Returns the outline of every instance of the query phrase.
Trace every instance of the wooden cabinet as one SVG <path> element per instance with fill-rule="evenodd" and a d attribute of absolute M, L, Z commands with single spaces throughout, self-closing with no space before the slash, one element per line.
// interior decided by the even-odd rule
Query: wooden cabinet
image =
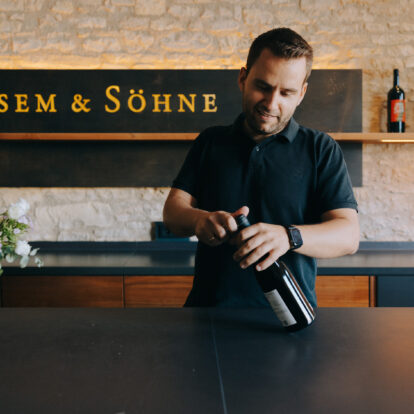
<path fill-rule="evenodd" d="M 319 307 L 366 307 L 375 306 L 375 277 L 371 276 L 318 276 L 316 280 L 316 292 Z"/>
<path fill-rule="evenodd" d="M 193 276 L 130 276 L 125 278 L 125 306 L 130 307 L 179 307 L 183 305 L 191 289 Z M 368 276 L 318 276 L 316 282 L 316 289 L 319 307 L 364 307 L 375 306 L 375 293 L 374 286 L 375 278 Z"/>
<path fill-rule="evenodd" d="M 191 289 L 193 276 L 130 276 L 125 278 L 125 306 L 130 307 L 179 307 L 183 305 Z M 375 277 L 365 276 L 318 276 L 316 282 L 316 289 L 319 307 L 364 307 L 375 306 Z"/>
<path fill-rule="evenodd" d="M 193 280 L 193 276 L 126 276 L 124 281 L 125 291 L 125 307 L 181 307 L 184 303 L 191 289 Z"/>
<path fill-rule="evenodd" d="M 3 306 L 14 307 L 123 307 L 123 284 L 122 277 L 116 276 L 2 276 L 0 280 L 2 284 L 2 302 Z"/>
<path fill-rule="evenodd" d="M 145 275 L 143 276 L 3 276 L 0 279 L 2 283 L 2 306 L 40 307 L 182 307 L 192 287 L 193 276 L 155 276 Z M 375 277 L 365 276 L 318 276 L 316 282 L 316 289 L 319 307 L 362 307 L 375 306 Z"/>

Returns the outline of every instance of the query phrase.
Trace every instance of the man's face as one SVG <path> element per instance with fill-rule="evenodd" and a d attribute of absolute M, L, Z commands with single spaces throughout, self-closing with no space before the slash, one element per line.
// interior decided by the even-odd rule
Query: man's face
<path fill-rule="evenodd" d="M 306 75 L 306 58 L 286 59 L 274 56 L 269 49 L 264 49 L 247 74 L 245 67 L 240 70 L 238 82 L 242 95 L 242 107 L 246 117 L 244 125 L 249 135 L 258 142 L 267 137 L 282 131 L 293 115 L 296 108 L 302 100 L 308 85 L 304 82 Z"/>

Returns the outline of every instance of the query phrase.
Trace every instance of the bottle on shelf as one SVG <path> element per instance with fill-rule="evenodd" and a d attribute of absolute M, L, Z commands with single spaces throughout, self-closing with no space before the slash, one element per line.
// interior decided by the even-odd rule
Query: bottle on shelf
<path fill-rule="evenodd" d="M 292 274 L 286 265 L 281 260 L 276 260 L 271 266 L 264 270 L 260 271 L 254 270 L 256 279 L 269 303 L 284 327 L 289 331 L 294 331 L 302 329 L 312 324 L 315 319 L 315 312 L 303 293 L 300 287 Z M 240 215 L 235 218 L 238 226 L 238 232 L 251 225 L 245 215 Z"/>
<path fill-rule="evenodd" d="M 388 113 L 387 118 L 388 132 L 405 132 L 405 121 L 406 117 L 405 104 L 405 94 L 403 90 L 399 85 L 399 69 L 394 69 L 393 87 L 388 93 L 387 103 Z"/>

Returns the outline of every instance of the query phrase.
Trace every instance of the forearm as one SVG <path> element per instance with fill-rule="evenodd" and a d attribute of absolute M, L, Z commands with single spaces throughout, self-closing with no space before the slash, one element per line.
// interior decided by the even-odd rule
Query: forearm
<path fill-rule="evenodd" d="M 190 206 L 184 206 L 180 203 L 170 199 L 164 206 L 163 217 L 164 223 L 169 230 L 176 235 L 182 237 L 189 237 L 195 234 L 196 223 L 201 215 L 207 214 L 206 211 Z"/>
<path fill-rule="evenodd" d="M 217 246 L 227 241 L 232 234 L 237 231 L 237 224 L 234 217 L 240 214 L 248 214 L 249 210 L 247 206 L 243 206 L 234 212 L 218 211 L 209 212 L 198 208 L 196 199 L 190 194 L 180 189 L 172 188 L 164 206 L 163 217 L 164 223 L 170 231 L 178 236 L 186 237 L 196 235 L 198 240 L 210 246 Z"/>
<path fill-rule="evenodd" d="M 303 246 L 295 251 L 299 253 L 316 258 L 332 258 L 355 253 L 359 245 L 359 228 L 358 221 L 341 218 L 336 218 L 312 225 L 305 225 L 295 226 L 301 231 L 303 242 Z"/>

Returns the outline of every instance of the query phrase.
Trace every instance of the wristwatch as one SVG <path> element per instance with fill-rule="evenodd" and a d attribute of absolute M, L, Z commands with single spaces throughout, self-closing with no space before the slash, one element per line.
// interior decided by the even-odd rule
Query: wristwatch
<path fill-rule="evenodd" d="M 300 248 L 303 244 L 303 242 L 301 234 L 299 229 L 292 225 L 288 225 L 290 226 L 285 226 L 288 236 L 290 245 L 290 250 L 294 250 Z"/>

